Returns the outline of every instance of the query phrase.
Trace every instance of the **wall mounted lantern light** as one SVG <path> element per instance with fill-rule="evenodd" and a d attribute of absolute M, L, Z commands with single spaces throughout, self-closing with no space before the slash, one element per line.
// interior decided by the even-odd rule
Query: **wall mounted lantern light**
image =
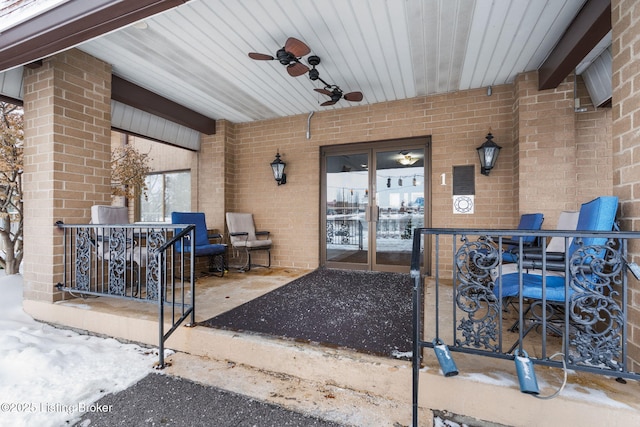
<path fill-rule="evenodd" d="M 477 149 L 481 166 L 481 174 L 488 176 L 490 171 L 495 165 L 499 152 L 502 147 L 498 146 L 495 142 L 492 141 L 493 135 L 489 132 L 486 137 L 486 141 L 479 147 Z"/>
<path fill-rule="evenodd" d="M 275 157 L 275 160 L 270 164 L 273 172 L 274 177 L 278 184 L 278 186 L 281 185 L 286 184 L 286 175 L 284 172 L 286 166 L 285 162 L 281 161 L 279 151 L 278 151 Z"/>

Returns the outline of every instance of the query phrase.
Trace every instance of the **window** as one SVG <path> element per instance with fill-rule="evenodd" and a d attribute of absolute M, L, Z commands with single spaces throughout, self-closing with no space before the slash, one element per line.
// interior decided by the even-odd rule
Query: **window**
<path fill-rule="evenodd" d="M 148 188 L 147 195 L 147 200 L 142 195 L 140 203 L 140 213 L 142 222 L 171 222 L 171 212 L 176 211 L 191 211 L 191 197 L 190 190 L 191 188 L 190 171 L 179 171 L 177 172 L 158 173 L 147 175 L 146 182 Z"/>

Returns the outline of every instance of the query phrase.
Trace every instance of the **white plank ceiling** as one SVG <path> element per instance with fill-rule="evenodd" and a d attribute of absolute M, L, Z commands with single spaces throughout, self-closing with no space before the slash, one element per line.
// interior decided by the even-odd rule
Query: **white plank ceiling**
<path fill-rule="evenodd" d="M 78 48 L 111 64 L 114 74 L 214 119 L 223 119 L 239 123 L 382 102 L 510 83 L 519 73 L 538 69 L 583 5 L 585 0 L 206 0 L 192 0 L 182 5 L 137 23 L 80 44 Z M 291 77 L 278 61 L 257 61 L 248 57 L 249 51 L 274 55 L 290 36 L 303 41 L 322 60 L 318 68 L 322 79 L 341 88 L 344 92 L 359 91 L 364 94 L 361 103 L 342 100 L 331 106 L 320 106 L 329 98 L 312 90 L 325 85 L 306 76 Z M 14 69 L 0 73 L 0 92 L 20 99 L 21 89 L 16 89 L 15 81 L 21 77 Z M 307 65 L 308 54 L 300 60 Z"/>
<path fill-rule="evenodd" d="M 241 122 L 267 119 L 336 108 L 375 103 L 502 84 L 512 82 L 518 73 L 536 69 L 542 63 L 584 3 L 584 0 L 242 0 L 192 0 L 183 5 L 146 20 L 142 24 L 127 27 L 82 44 L 79 48 L 112 64 L 114 74 L 213 118 Z M 248 57 L 249 51 L 274 55 L 289 37 L 294 37 L 304 42 L 321 58 L 320 77 L 329 83 L 338 85 L 344 92 L 361 91 L 365 98 L 359 103 L 341 100 L 333 106 L 320 107 L 328 97 L 313 91 L 315 87 L 323 87 L 322 83 L 311 81 L 307 76 L 291 77 L 278 61 L 255 61 Z"/>

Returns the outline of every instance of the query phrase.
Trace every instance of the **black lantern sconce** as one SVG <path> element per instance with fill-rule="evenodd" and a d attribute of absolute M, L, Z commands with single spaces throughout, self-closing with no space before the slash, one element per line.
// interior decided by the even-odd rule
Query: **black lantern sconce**
<path fill-rule="evenodd" d="M 279 151 L 278 151 L 273 162 L 270 163 L 273 173 L 274 177 L 278 184 L 278 186 L 286 184 L 286 175 L 284 172 L 286 166 L 285 162 L 281 161 Z"/>
<path fill-rule="evenodd" d="M 488 176 L 490 171 L 495 165 L 499 152 L 502 147 L 498 146 L 495 142 L 492 141 L 493 135 L 489 132 L 486 137 L 486 141 L 479 147 L 477 149 L 481 166 L 481 174 Z"/>

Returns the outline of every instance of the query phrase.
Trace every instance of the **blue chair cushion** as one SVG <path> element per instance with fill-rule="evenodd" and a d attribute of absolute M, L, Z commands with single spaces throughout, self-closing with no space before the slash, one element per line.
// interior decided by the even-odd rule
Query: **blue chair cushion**
<path fill-rule="evenodd" d="M 171 216 L 173 224 L 195 224 L 195 256 L 204 256 L 225 254 L 226 249 L 226 245 L 220 244 L 210 244 L 205 219 L 205 214 L 201 212 L 172 212 Z M 183 250 L 181 242 L 176 242 L 176 249 L 179 253 Z M 184 248 L 184 252 L 188 253 L 192 250 L 190 245 L 185 244 Z M 177 229 L 175 233 L 180 233 L 182 229 Z"/>
<path fill-rule="evenodd" d="M 582 205 L 579 214 L 576 230 L 583 231 L 611 231 L 614 226 L 618 202 L 618 197 L 614 196 L 602 196 Z M 602 245 L 606 243 L 607 238 L 583 238 L 583 246 Z M 569 248 L 569 257 L 580 246 L 574 239 Z"/>
<path fill-rule="evenodd" d="M 565 302 L 565 277 L 548 275 L 546 277 L 546 300 L 552 302 Z M 536 274 L 522 273 L 523 287 L 523 298 L 542 299 L 542 276 Z M 519 290 L 519 273 L 510 273 L 502 276 L 502 298 L 518 296 Z M 499 298 L 499 290 L 498 285 L 499 281 L 496 281 L 496 285 L 494 289 L 494 294 Z M 570 295 L 575 291 L 570 288 Z"/>
<path fill-rule="evenodd" d="M 500 295 L 500 290 L 499 285 L 502 284 L 502 298 L 517 296 L 519 291 L 518 273 L 510 273 L 504 275 L 500 278 L 495 281 L 495 286 L 493 290 L 494 293 L 499 299 Z"/>
<path fill-rule="evenodd" d="M 504 252 L 502 255 L 502 259 L 504 263 L 516 263 L 518 259 L 518 256 L 516 252 Z M 514 249 L 517 251 L 517 248 Z"/>
<path fill-rule="evenodd" d="M 546 276 L 546 300 L 553 302 L 565 302 L 565 278 L 558 276 Z M 523 283 L 524 281 L 523 294 L 523 298 L 542 299 L 542 276 L 531 274 L 524 274 Z M 572 288 L 569 288 L 569 292 L 570 296 L 574 292 Z"/>
<path fill-rule="evenodd" d="M 225 250 L 226 250 L 226 246 L 222 244 L 210 244 L 206 245 L 195 246 L 195 256 L 202 256 L 217 255 L 224 254 Z M 191 250 L 190 246 L 185 245 L 184 250 L 185 253 L 189 253 Z"/>
<path fill-rule="evenodd" d="M 540 230 L 544 219 L 543 213 L 533 213 L 531 214 L 525 214 L 521 215 L 518 229 L 523 230 Z M 514 263 L 518 261 L 518 256 L 517 252 L 519 248 L 519 245 L 510 244 L 506 248 L 502 255 L 503 262 L 508 263 Z M 522 241 L 524 246 L 529 246 L 535 242 L 536 236 L 522 236 Z M 513 236 L 509 239 L 513 241 L 518 241 L 519 236 Z"/>
<path fill-rule="evenodd" d="M 517 229 L 524 230 L 540 230 L 544 219 L 543 213 L 534 213 L 532 214 L 525 214 L 521 215 L 520 222 Z M 522 239 L 523 243 L 528 244 L 532 244 L 535 240 L 536 236 L 523 236 Z M 512 239 L 517 240 L 519 236 L 513 236 Z"/>

